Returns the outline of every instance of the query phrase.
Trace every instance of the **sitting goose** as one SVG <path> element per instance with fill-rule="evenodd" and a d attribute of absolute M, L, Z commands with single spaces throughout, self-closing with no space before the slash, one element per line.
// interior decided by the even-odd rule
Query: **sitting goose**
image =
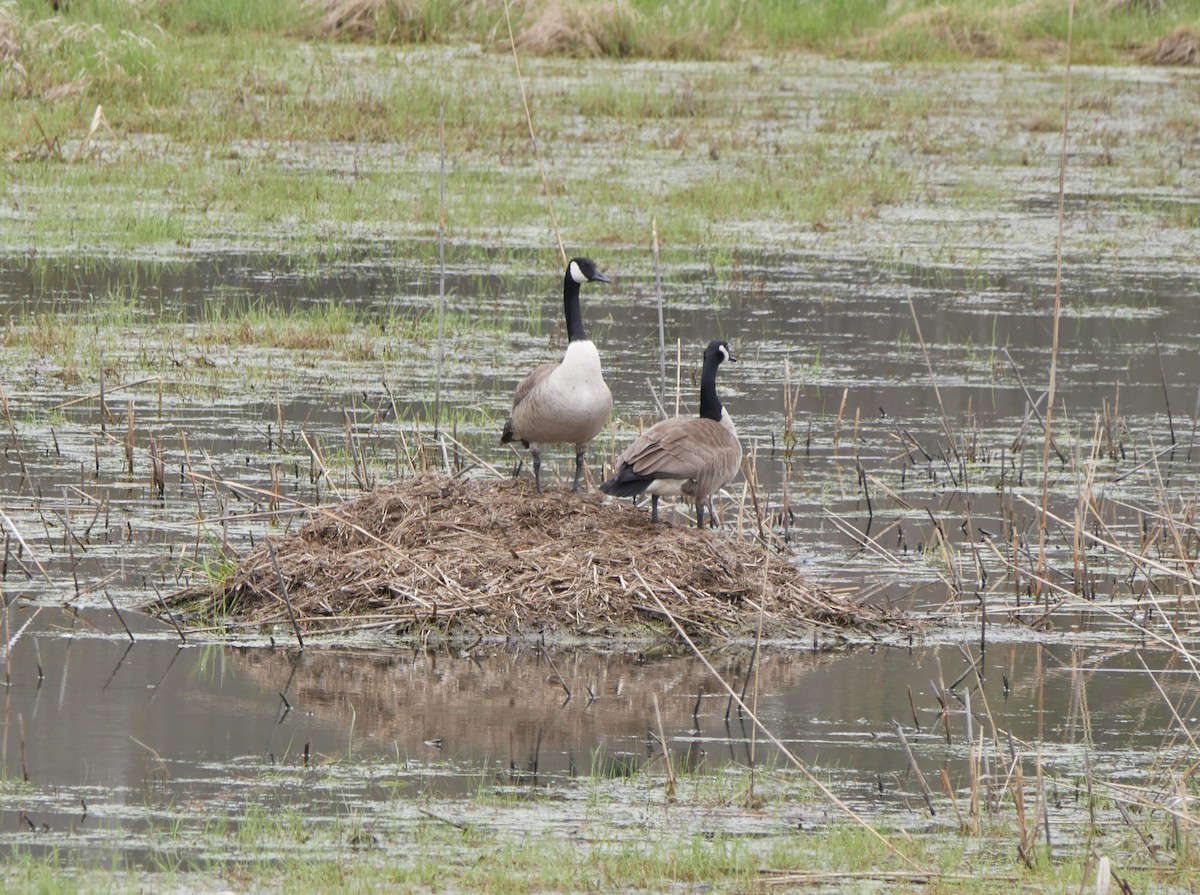
<path fill-rule="evenodd" d="M 541 445 L 548 443 L 570 443 L 576 446 L 576 465 L 572 491 L 577 491 L 580 484 L 586 450 L 589 444 L 608 422 L 612 406 L 611 393 L 603 378 L 599 356 L 595 345 L 585 335 L 579 301 L 580 285 L 590 281 L 608 283 L 612 281 L 600 274 L 591 258 L 577 257 L 569 262 L 564 279 L 564 307 L 569 343 L 561 363 L 540 365 L 532 370 L 517 386 L 510 415 L 505 424 L 501 439 L 502 445 L 517 439 L 532 452 L 536 491 L 540 494 Z"/>
<path fill-rule="evenodd" d="M 642 433 L 617 459 L 617 473 L 599 487 L 603 492 L 616 496 L 632 496 L 646 492 L 652 496 L 652 522 L 658 522 L 658 496 L 687 496 L 694 499 L 697 511 L 697 526 L 703 528 L 703 507 L 707 498 L 733 479 L 741 466 L 742 449 L 731 419 L 718 398 L 716 384 L 718 366 L 725 360 L 737 362 L 725 340 L 712 340 L 705 350 L 700 392 L 700 411 L 698 417 L 676 417 L 661 421 Z"/>

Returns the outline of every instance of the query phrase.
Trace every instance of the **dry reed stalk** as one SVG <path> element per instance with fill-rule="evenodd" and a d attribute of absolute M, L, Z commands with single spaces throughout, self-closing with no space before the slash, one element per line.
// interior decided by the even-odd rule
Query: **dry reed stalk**
<path fill-rule="evenodd" d="M 660 382 L 658 394 L 658 403 L 660 408 L 665 405 L 666 371 L 665 342 L 664 307 L 660 262 L 660 248 L 656 217 L 652 217 L 652 248 L 655 276 L 655 290 L 656 296 L 660 375 Z"/>
<path fill-rule="evenodd" d="M 957 450 L 956 439 L 950 426 L 949 419 L 944 406 L 927 346 L 923 336 L 912 299 L 911 293 L 908 293 L 907 299 L 914 325 L 915 331 L 926 365 L 934 393 L 939 409 L 941 426 L 949 442 L 950 447 L 955 456 L 956 461 L 961 462 Z"/>
<path fill-rule="evenodd" d="M 927 871 L 777 871 L 763 869 L 758 871 L 761 884 L 769 886 L 800 886 L 805 889 L 819 889 L 833 886 L 835 891 L 846 890 L 842 883 L 849 882 L 911 883 L 922 886 L 935 881 L 967 881 L 978 883 L 982 878 L 977 874 L 931 873 Z M 1000 875 L 988 874 L 983 880 L 1010 887 L 1019 883 L 1022 878 L 1014 875 Z"/>
<path fill-rule="evenodd" d="M 132 400 L 128 402 L 127 423 L 127 431 L 126 440 L 124 446 L 128 476 L 129 475 L 131 482 L 135 474 L 134 464 L 135 438 L 135 404 Z"/>
<path fill-rule="evenodd" d="M 24 782 L 28 783 L 30 779 L 28 769 L 26 749 L 26 739 L 22 713 L 18 711 L 17 716 L 20 744 L 20 752 L 22 775 Z"/>
<path fill-rule="evenodd" d="M 77 540 L 72 535 L 70 517 L 70 506 L 67 498 L 66 489 L 63 489 L 63 516 L 64 536 L 68 549 L 68 556 L 74 587 L 75 598 L 79 595 L 80 587 L 78 576 L 78 566 L 74 550 L 74 546 Z"/>
<path fill-rule="evenodd" d="M 682 340 L 677 338 L 676 377 L 675 389 L 676 391 L 674 416 L 679 416 L 681 412 L 682 400 L 682 370 L 683 366 L 682 353 Z"/>
<path fill-rule="evenodd" d="M 122 615 L 116 606 L 107 588 L 102 588 L 104 594 L 114 614 L 129 638 L 131 644 L 135 642 L 134 636 L 125 621 Z"/>
<path fill-rule="evenodd" d="M 1063 243 L 1065 213 L 1065 186 L 1070 123 L 1072 41 L 1075 0 L 1068 0 L 1068 8 L 1062 138 L 1059 162 L 1055 284 L 1050 361 L 1042 458 L 1041 515 L 1039 519 L 1039 545 L 1037 570 L 1039 577 L 1046 577 L 1046 514 L 1049 502 L 1049 457 L 1056 392 L 1062 298 Z M 1049 595 L 1047 591 L 1045 609 L 1049 611 Z"/>
<path fill-rule="evenodd" d="M 13 600 L 9 600 L 0 595 L 0 600 L 4 601 L 3 624 L 3 637 L 6 644 L 4 652 L 5 666 L 5 685 L 7 690 L 11 690 L 12 674 L 12 646 L 16 639 L 10 637 L 10 613 Z"/>
<path fill-rule="evenodd" d="M 156 437 L 151 437 L 148 450 L 150 461 L 150 484 L 151 492 L 157 494 L 159 500 L 165 499 L 165 465 L 163 459 L 161 441 Z"/>
<path fill-rule="evenodd" d="M 1013 798 L 1015 817 L 1017 821 L 1018 838 L 1017 853 L 1027 868 L 1033 869 L 1033 844 L 1028 822 L 1023 787 L 1023 770 L 1020 762 L 1017 761 L 1011 783 L 1011 790 Z"/>
<path fill-rule="evenodd" d="M 952 743 L 949 716 L 949 694 L 945 685 L 940 656 L 936 654 L 935 661 L 938 676 L 936 682 L 932 682 L 936 698 L 941 706 L 940 719 L 943 725 L 946 744 L 950 745 Z"/>
<path fill-rule="evenodd" d="M 310 462 L 320 470 L 320 477 L 326 481 L 334 494 L 340 500 L 344 498 L 333 479 L 325 463 L 320 449 L 319 440 L 314 438 L 311 442 L 307 433 L 301 428 L 300 435 L 310 453 Z M 313 476 L 314 483 L 317 478 Z"/>
<path fill-rule="evenodd" d="M 835 419 L 832 439 L 833 445 L 833 457 L 835 468 L 838 472 L 839 486 L 843 487 L 843 498 L 844 496 L 844 487 L 841 480 L 840 447 L 840 430 L 848 398 L 848 388 L 844 388 L 843 393 L 837 414 Z"/>
<path fill-rule="evenodd" d="M 282 490 L 282 468 L 280 463 L 274 462 L 269 465 L 270 485 L 270 492 L 267 502 L 267 517 L 271 525 L 277 525 L 279 521 L 280 501 Z"/>
<path fill-rule="evenodd" d="M 445 234 L 446 228 L 444 104 L 440 104 L 438 112 L 439 159 L 438 253 L 439 269 L 439 288 L 437 310 L 437 348 L 435 378 L 434 420 L 435 436 L 440 429 L 441 417 L 441 391 L 444 361 L 445 287 Z"/>
<path fill-rule="evenodd" d="M 659 741 L 663 752 L 663 757 L 667 775 L 667 799 L 673 799 L 675 789 L 675 778 L 668 744 L 665 734 L 658 702 L 657 694 L 651 693 L 652 702 L 657 724 Z"/>
<path fill-rule="evenodd" d="M 1176 560 L 1184 564 L 1185 568 L 1194 567 L 1196 560 L 1190 557 L 1189 552 L 1184 543 L 1184 538 L 1180 526 L 1170 508 L 1170 501 L 1168 495 L 1168 490 L 1158 465 L 1156 456 L 1154 463 L 1155 478 L 1150 480 L 1152 491 L 1157 495 L 1162 511 L 1161 516 L 1170 534 L 1175 547 Z M 1188 594 L 1195 603 L 1197 595 L 1194 575 L 1189 575 L 1184 581 Z"/>
<path fill-rule="evenodd" d="M 1085 601 L 1072 591 L 1048 579 L 1041 578 L 1028 572 L 1023 572 L 1028 578 L 1065 598 L 1060 605 L 1070 608 L 1086 608 L 1091 611 L 1101 613 L 1134 629 L 1142 639 L 1153 641 L 1181 657 L 1196 671 L 1200 671 L 1200 657 L 1189 650 L 1173 627 L 1166 618 L 1165 611 L 1153 594 L 1146 594 L 1144 599 L 1152 603 L 1157 613 L 1164 621 L 1175 640 L 1170 640 L 1124 615 L 1093 601 Z M 1003 563 L 1007 564 L 1008 560 L 997 552 L 997 558 Z"/>
<path fill-rule="evenodd" d="M 1189 793 L 1184 779 L 1180 778 L 1176 780 L 1176 802 L 1180 806 L 1179 817 L 1175 819 L 1177 847 L 1183 862 L 1188 862 L 1191 857 L 1192 823 L 1190 813 L 1188 809 L 1189 799 Z"/>
<path fill-rule="evenodd" d="M 943 790 L 947 796 L 950 802 L 958 823 L 959 831 L 964 834 L 977 832 L 977 830 L 969 824 L 963 816 L 959 807 L 948 773 L 944 767 L 939 770 L 939 776 Z"/>
<path fill-rule="evenodd" d="M 1026 399 L 1028 409 L 1037 419 L 1045 432 L 1046 424 L 1038 408 L 1041 399 L 1035 402 L 1028 389 L 1019 370 L 1006 345 L 1002 349 L 1012 369 L 1019 385 Z M 1062 463 L 1066 463 L 1066 457 L 1051 434 L 1051 446 Z M 1013 449 L 1017 450 L 1017 442 L 1014 440 Z M 1023 440 L 1023 436 L 1018 434 L 1018 439 Z M 1023 422 L 1022 433 L 1025 427 Z"/>
<path fill-rule="evenodd" d="M 1140 564 L 1185 583 L 1191 588 L 1200 582 L 1195 576 L 1178 570 L 1163 562 L 1146 555 L 1136 553 L 1112 540 L 1108 540 L 1092 533 L 1085 528 L 1080 532 L 1084 538 L 1095 545 Z M 1056 523 L 1066 529 L 1072 528 L 1066 519 L 1046 510 L 1045 515 L 1047 520 Z M 1030 506 L 1036 508 L 1036 504 L 1022 495 L 1016 493 L 1015 497 Z M 1096 521 L 1103 522 L 1098 516 Z M 1040 580 L 1045 580 L 1042 576 L 1038 576 Z"/>
<path fill-rule="evenodd" d="M 15 538 L 23 551 L 27 553 L 48 584 L 54 584 L 45 568 L 29 546 L 18 528 L 11 518 L 0 507 L 0 519 Z"/>
<path fill-rule="evenodd" d="M 134 388 L 149 383 L 157 383 L 161 391 L 164 381 L 162 376 L 152 376 L 104 389 L 81 397 L 66 401 L 54 406 L 52 410 L 61 410 L 89 401 L 103 398 L 106 394 L 110 395 L 116 392 Z"/>
<path fill-rule="evenodd" d="M 879 544 L 878 540 L 895 526 L 891 526 L 874 539 L 857 531 L 850 522 L 837 515 L 830 510 L 826 509 L 825 514 L 841 532 L 857 542 L 861 548 L 886 561 L 894 568 L 903 569 L 908 567 L 908 563 L 898 557 L 891 551 Z"/>
<path fill-rule="evenodd" d="M 949 579 L 948 583 L 951 589 L 950 599 L 956 599 L 965 592 L 958 574 L 956 562 L 951 552 L 951 545 L 941 521 L 926 507 L 927 514 L 932 523 L 940 551 L 947 569 Z"/>
<path fill-rule="evenodd" d="M 1187 740 L 1193 752 L 1200 756 L 1200 745 L 1191 732 L 1188 725 L 1180 715 L 1175 706 L 1166 694 L 1158 680 L 1150 670 L 1140 652 L 1136 652 L 1135 656 L 1150 679 L 1163 702 L 1171 712 L 1174 721 L 1180 732 Z"/>
<path fill-rule="evenodd" d="M 892 723 L 898 735 L 903 751 L 918 783 L 921 792 L 931 816 L 936 816 L 937 812 L 933 800 L 933 795 L 917 762 L 901 725 L 893 719 Z"/>
<path fill-rule="evenodd" d="M 517 46 L 511 21 L 510 0 L 503 0 L 505 18 L 517 79 L 530 137 L 543 186 L 543 191 L 560 253 L 561 264 L 565 270 L 568 261 L 552 199 L 552 192 L 549 187 L 540 147 L 533 124 L 523 76 L 521 72 Z"/>
<path fill-rule="evenodd" d="M 289 595 L 287 584 L 279 565 L 274 544 L 268 542 L 268 553 L 272 567 L 278 581 L 283 600 L 286 606 L 291 624 L 301 650 L 305 649 L 301 631 L 296 619 L 295 613 Z"/>

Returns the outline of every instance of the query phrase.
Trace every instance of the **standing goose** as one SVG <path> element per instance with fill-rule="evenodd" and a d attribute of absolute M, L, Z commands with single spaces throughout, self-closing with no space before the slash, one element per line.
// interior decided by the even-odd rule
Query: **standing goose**
<path fill-rule="evenodd" d="M 712 340 L 705 350 L 700 391 L 700 411 L 698 417 L 676 417 L 661 421 L 642 433 L 617 459 L 617 473 L 599 487 L 603 492 L 616 496 L 632 496 L 646 492 L 652 496 L 652 522 L 659 522 L 658 501 L 660 496 L 686 496 L 694 499 L 697 511 L 697 526 L 703 528 L 703 507 L 707 498 L 733 479 L 741 466 L 742 451 L 733 422 L 718 398 L 716 384 L 718 366 L 725 360 L 737 362 L 725 340 Z"/>
<path fill-rule="evenodd" d="M 600 273 L 591 259 L 579 257 L 570 260 L 564 279 L 564 307 L 569 343 L 561 363 L 540 365 L 532 370 L 518 385 L 514 396 L 512 410 L 505 424 L 501 439 L 502 445 L 517 439 L 532 452 L 536 491 L 540 494 L 541 445 L 549 443 L 573 443 L 576 448 L 576 465 L 572 491 L 577 491 L 580 484 L 586 450 L 590 442 L 606 425 L 612 409 L 611 392 L 604 381 L 597 348 L 585 335 L 579 300 L 581 284 L 591 281 L 607 283 L 612 282 Z"/>

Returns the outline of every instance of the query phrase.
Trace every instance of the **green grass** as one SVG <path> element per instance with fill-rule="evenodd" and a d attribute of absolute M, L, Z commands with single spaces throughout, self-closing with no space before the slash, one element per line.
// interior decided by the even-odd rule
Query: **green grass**
<path fill-rule="evenodd" d="M 215 815 L 201 805 L 173 804 L 166 826 L 150 832 L 148 867 L 131 868 L 115 843 L 110 858 L 96 845 L 36 856 L 16 846 L 0 862 L 0 882 L 12 893 L 131 893 L 152 888 L 227 885 L 239 891 L 361 893 L 370 892 L 483 891 L 504 895 L 533 892 L 658 891 L 698 887 L 718 893 L 754 891 L 769 882 L 814 885 L 886 887 L 887 892 L 980 895 L 1000 890 L 1045 893 L 1078 890 L 1088 877 L 1093 843 L 1061 836 L 1052 851 L 1035 842 L 1028 866 L 1014 855 L 1018 827 L 1007 798 L 977 834 L 958 833 L 935 824 L 919 829 L 901 820 L 907 834 L 885 822 L 875 824 L 895 852 L 874 833 L 830 811 L 816 791 L 785 771 L 761 769 L 753 773 L 758 800 L 747 805 L 751 771 L 744 769 L 682 774 L 668 799 L 663 778 L 643 771 L 623 780 L 594 781 L 585 814 L 568 809 L 570 836 L 554 830 L 558 798 L 496 798 L 489 780 L 481 779 L 477 793 L 459 798 L 425 798 L 416 806 L 402 798 L 365 812 L 355 807 L 336 817 L 313 816 L 295 803 L 276 804 L 270 793 L 288 791 L 295 774 L 275 772 L 245 788 L 245 806 Z M 1131 830 L 1112 829 L 1096 847 L 1137 891 L 1183 891 L 1196 868 L 1186 851 L 1173 846 L 1168 821 L 1161 814 L 1139 817 L 1139 830 L 1162 843 L 1157 866 L 1138 858 L 1140 841 Z M 538 826 L 530 830 L 493 820 L 522 809 L 536 811 Z M 759 834 L 745 837 L 725 829 L 726 823 L 756 825 Z M 1109 817 L 1114 809 L 1100 802 L 1096 808 Z M 795 820 L 820 814 L 818 824 Z"/>
<path fill-rule="evenodd" d="M 0 217 L 0 244 L 12 250 L 75 251 L 170 258 L 227 245 L 275 249 L 293 256 L 327 259 L 352 244 L 383 247 L 402 239 L 421 260 L 433 259 L 438 222 L 438 108 L 445 108 L 447 234 L 457 243 L 524 247 L 552 242 L 547 203 L 552 202 L 569 245 L 641 246 L 655 217 L 666 245 L 717 248 L 851 226 L 888 208 L 942 197 L 921 188 L 934 160 L 1015 169 L 1034 164 L 1060 122 L 1052 98 L 1015 80 L 992 112 L 1009 128 L 1001 140 L 963 123 L 962 102 L 936 66 L 907 64 L 857 76 L 828 90 L 803 88 L 812 66 L 801 57 L 759 58 L 762 51 L 808 49 L 867 58 L 965 61 L 970 54 L 944 47 L 946 34 L 994 34 L 998 56 L 1040 64 L 1058 53 L 1045 42 L 1063 23 L 1047 4 L 901 3 L 765 0 L 751 4 L 635 2 L 638 41 L 657 28 L 663 47 L 647 46 L 633 54 L 668 58 L 686 29 L 719 35 L 714 52 L 733 60 L 701 68 L 525 56 L 524 71 L 546 169 L 544 185 L 528 135 L 510 56 L 461 44 L 497 22 L 495 5 L 418 0 L 387 6 L 388 34 L 359 34 L 356 41 L 310 38 L 316 17 L 285 3 L 266 11 L 248 2 L 128 0 L 73 4 L 57 18 L 41 2 L 0 3 L 0 33 L 12 34 L 23 77 L 10 67 L 0 85 L 0 186 L 12 212 Z M 1126 139 L 1105 122 L 1133 100 L 1081 73 L 1080 110 L 1073 127 L 1084 162 L 1121 169 L 1134 152 L 1142 158 L 1133 177 L 1152 186 L 1178 186 L 1184 159 L 1178 150 L 1163 164 L 1141 137 Z M 1089 5 L 1080 12 L 1079 33 L 1131 48 L 1200 10 L 1200 0 L 1187 0 L 1154 17 Z M 1004 201 L 1008 184 L 964 174 L 947 196 L 977 214 Z M 1186 137 L 1191 119 L 1182 107 L 1148 117 L 1146 125 Z M 1166 226 L 1194 227 L 1194 214 L 1186 209 L 1160 217 Z M 98 104 L 117 137 L 102 128 L 82 147 Z M 545 7 L 537 0 L 517 13 L 531 20 Z"/>

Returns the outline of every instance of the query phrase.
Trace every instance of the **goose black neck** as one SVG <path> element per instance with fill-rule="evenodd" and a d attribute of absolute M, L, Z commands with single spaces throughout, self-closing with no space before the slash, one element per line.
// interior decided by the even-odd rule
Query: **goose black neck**
<path fill-rule="evenodd" d="M 702 372 L 700 392 L 700 417 L 711 419 L 719 422 L 722 416 L 723 408 L 717 393 L 716 385 L 717 377 L 717 370 L 721 360 L 720 354 L 715 354 L 706 358 Z"/>
<path fill-rule="evenodd" d="M 570 342 L 586 340 L 579 298 L 580 294 L 580 284 L 574 281 L 569 270 L 564 278 L 564 311 L 568 334 L 568 338 Z"/>

